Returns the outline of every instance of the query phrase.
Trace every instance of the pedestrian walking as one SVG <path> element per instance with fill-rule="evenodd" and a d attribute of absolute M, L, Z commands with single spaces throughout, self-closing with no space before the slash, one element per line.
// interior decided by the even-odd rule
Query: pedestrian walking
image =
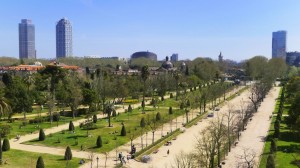
<path fill-rule="evenodd" d="M 168 156 L 170 152 L 168 148 L 167 153 Z"/>

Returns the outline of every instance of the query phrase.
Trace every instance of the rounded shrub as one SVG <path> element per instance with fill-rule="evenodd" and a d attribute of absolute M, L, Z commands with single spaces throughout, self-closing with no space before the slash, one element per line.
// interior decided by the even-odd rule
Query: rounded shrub
<path fill-rule="evenodd" d="M 67 146 L 64 157 L 65 160 L 71 160 L 72 158 L 72 154 L 71 150 L 69 146 Z"/>
<path fill-rule="evenodd" d="M 128 112 L 132 112 L 133 109 L 132 108 L 130 104 L 128 107 Z"/>
<path fill-rule="evenodd" d="M 97 123 L 97 115 L 95 113 L 93 116 L 93 123 Z"/>
<path fill-rule="evenodd" d="M 44 129 L 40 129 L 39 134 L 39 141 L 44 141 L 45 139 L 45 134 L 43 130 Z"/>
<path fill-rule="evenodd" d="M 45 168 L 44 162 L 42 156 L 39 156 L 37 161 L 36 168 Z"/>
<path fill-rule="evenodd" d="M 5 151 L 9 151 L 10 149 L 10 144 L 8 139 L 6 137 L 3 141 L 3 143 L 2 150 Z"/>
<path fill-rule="evenodd" d="M 156 121 L 160 121 L 161 119 L 161 117 L 160 112 L 157 112 L 156 117 Z"/>
<path fill-rule="evenodd" d="M 169 107 L 169 113 L 170 115 L 174 113 L 173 112 L 172 107 Z"/>
<path fill-rule="evenodd" d="M 121 131 L 121 136 L 126 136 L 126 130 L 124 125 L 123 124 Z"/>
<path fill-rule="evenodd" d="M 99 148 L 102 147 L 102 139 L 100 135 L 97 137 L 96 145 L 98 149 Z"/>
<path fill-rule="evenodd" d="M 74 131 L 75 129 L 74 125 L 72 121 L 70 121 L 69 124 L 69 131 Z"/>

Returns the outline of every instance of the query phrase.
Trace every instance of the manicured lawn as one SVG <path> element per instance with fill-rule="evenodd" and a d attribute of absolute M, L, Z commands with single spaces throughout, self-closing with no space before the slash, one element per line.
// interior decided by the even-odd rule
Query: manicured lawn
<path fill-rule="evenodd" d="M 57 133 L 47 136 L 45 141 L 41 141 L 33 140 L 29 142 L 26 142 L 26 144 L 36 144 L 50 146 L 60 147 L 64 148 L 69 145 L 74 149 L 80 149 L 82 144 L 85 149 L 90 150 L 94 150 L 98 152 L 102 152 L 109 151 L 130 141 L 130 134 L 132 134 L 136 137 L 140 136 L 141 132 L 140 123 L 142 117 L 144 117 L 146 121 L 154 118 L 158 111 L 160 112 L 163 122 L 168 122 L 169 116 L 168 109 L 162 109 L 146 108 L 145 113 L 147 114 L 142 114 L 140 109 L 134 109 L 132 113 L 122 113 L 112 118 L 113 127 L 108 127 L 108 123 L 106 119 L 98 120 L 97 124 L 97 129 L 87 131 L 78 127 L 75 128 L 75 134 L 67 131 Z M 103 144 L 102 148 L 95 148 L 98 135 L 101 135 Z M 121 128 L 123 122 L 127 131 L 127 136 L 120 136 Z M 169 117 L 172 118 L 183 114 L 183 111 L 179 110 L 173 110 L 173 115 Z M 88 132 L 92 136 L 88 137 Z M 151 128 L 147 127 L 148 131 Z"/>
<path fill-rule="evenodd" d="M 295 137 L 293 133 L 292 134 L 285 123 L 284 125 L 284 117 L 282 117 L 282 121 L 280 125 L 280 137 L 277 141 L 277 149 L 276 156 L 275 160 L 277 168 L 297 168 L 297 167 L 294 163 L 293 165 L 294 157 L 294 156 L 298 157 L 298 160 L 300 160 L 300 155 L 296 156 L 295 153 L 295 149 L 300 151 L 300 141 L 299 137 Z M 259 168 L 266 168 L 266 166 L 267 158 L 270 152 L 271 141 L 274 131 L 274 123 L 276 119 L 276 116 L 272 117 L 272 121 L 266 143 L 265 144 L 264 152 L 263 152 Z M 284 110 L 283 114 L 287 114 L 288 110 L 290 106 L 289 104 L 285 104 L 284 106 Z M 279 107 L 280 95 L 279 97 L 276 104 L 275 111 L 277 113 Z M 281 93 L 278 94 L 281 95 Z"/>
<path fill-rule="evenodd" d="M 46 168 L 57 168 L 64 167 L 71 168 L 75 168 L 80 166 L 79 163 L 80 159 L 78 158 L 72 158 L 72 160 L 68 162 L 68 167 L 67 165 L 67 161 L 63 159 L 65 157 L 63 156 L 54 155 L 48 154 L 43 154 L 18 150 L 15 150 L 11 149 L 10 151 L 4 152 L 3 153 L 3 160 L 6 161 L 7 159 L 7 164 L 0 165 L 0 167 L 9 168 L 23 168 L 36 167 L 36 163 L 39 156 L 42 156 Z"/>
<path fill-rule="evenodd" d="M 46 122 L 35 124 L 29 124 L 28 121 L 30 119 L 27 119 L 27 123 L 26 126 L 23 126 L 23 120 L 15 120 L 14 122 L 10 123 L 6 121 L 1 121 L 0 123 L 1 127 L 3 125 L 7 125 L 11 126 L 10 134 L 8 136 L 9 138 L 13 138 L 17 136 L 15 135 L 23 135 L 33 133 L 37 131 L 39 131 L 40 128 L 46 129 L 47 128 L 55 127 L 55 126 L 67 123 L 69 123 L 69 121 L 74 120 L 72 117 L 66 117 L 60 116 L 60 121 L 58 122 L 53 122 L 52 125 L 48 121 Z M 81 119 L 83 118 L 81 117 L 77 117 L 76 120 Z"/>

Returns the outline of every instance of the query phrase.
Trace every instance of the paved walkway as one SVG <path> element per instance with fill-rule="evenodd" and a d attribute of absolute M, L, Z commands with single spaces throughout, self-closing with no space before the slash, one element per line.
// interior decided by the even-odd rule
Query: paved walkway
<path fill-rule="evenodd" d="M 159 152 L 155 154 L 151 154 L 152 161 L 148 163 L 143 163 L 132 160 L 132 161 L 125 166 L 132 168 L 168 168 L 173 167 L 171 166 L 175 164 L 174 161 L 176 156 L 180 155 L 181 152 L 189 153 L 194 151 L 196 144 L 196 137 L 198 137 L 200 132 L 205 129 L 209 124 L 210 122 L 215 120 L 218 117 L 214 117 L 212 118 L 208 118 L 201 121 L 196 125 L 191 127 L 191 128 L 185 130 L 185 132 L 181 134 L 173 141 L 171 146 L 164 146 L 160 147 Z M 249 95 L 249 91 L 244 91 L 241 95 L 236 97 L 228 102 L 223 106 L 222 106 L 218 112 L 214 112 L 216 116 L 220 116 L 228 111 L 228 105 L 226 104 L 239 104 L 241 100 L 245 101 Z M 169 149 L 170 153 L 168 155 L 167 152 Z M 246 101 L 246 103 L 251 103 L 248 101 Z M 233 107 L 237 109 L 240 107 Z"/>
<path fill-rule="evenodd" d="M 32 145 L 25 145 L 20 143 L 34 139 L 38 137 L 38 133 L 33 133 L 35 134 L 30 134 L 22 136 L 17 142 L 14 138 L 10 140 L 11 146 L 11 148 L 16 149 L 34 152 L 45 153 L 53 154 L 58 155 L 64 155 L 64 153 L 65 149 L 59 148 L 42 146 Z M 161 139 L 161 135 L 166 135 L 166 132 L 169 132 L 172 127 L 173 130 L 177 127 L 174 119 L 172 126 L 173 127 L 166 125 L 165 124 L 164 129 L 158 128 L 155 135 L 157 141 L 160 137 Z M 64 124 L 57 127 L 50 128 L 45 130 L 45 134 L 47 135 L 51 133 L 55 133 L 68 128 L 68 124 Z M 83 158 L 87 159 L 91 156 L 89 152 L 76 151 L 72 151 L 74 157 Z M 107 164 L 109 167 L 113 167 L 113 166 L 115 162 L 114 160 L 116 155 L 116 150 L 114 150 L 110 152 Z M 117 149 L 117 153 L 119 151 L 129 152 L 130 148 L 130 142 L 125 145 L 122 146 Z M 99 165 L 104 166 L 103 162 L 105 157 L 103 154 L 95 154 L 95 158 L 98 156 L 102 162 L 101 161 Z M 184 115 L 177 119 L 178 128 L 185 120 L 184 117 L 186 116 Z M 140 138 L 141 137 L 134 139 L 134 143 L 136 144 L 137 148 L 141 147 Z M 79 119 L 81 120 L 74 121 L 74 126 L 78 126 L 80 123 L 85 121 L 85 119 Z M 151 143 L 152 139 L 152 133 L 148 132 L 148 138 L 147 140 L 149 144 Z M 107 116 L 100 114 L 99 113 L 98 118 L 102 118 Z M 120 108 L 122 109 L 117 109 L 117 112 L 121 112 L 120 113 L 124 111 L 124 109 Z M 86 163 L 88 164 L 83 165 L 83 167 L 90 167 L 90 163 Z M 94 165 L 96 168 L 96 159 L 94 159 Z M 191 119 L 191 115 L 196 116 L 196 114 L 190 113 L 190 117 Z M 147 101 L 146 104 L 150 104 L 150 101 Z M 136 104 L 135 107 L 139 106 L 141 104 Z M 165 98 L 169 98 L 169 96 L 165 96 Z M 124 107 L 127 108 L 127 106 Z"/>
<path fill-rule="evenodd" d="M 263 148 L 265 143 L 265 139 L 268 134 L 269 126 L 272 121 L 268 118 L 274 110 L 276 103 L 276 99 L 278 96 L 280 88 L 275 86 L 269 93 L 259 108 L 257 113 L 252 117 L 252 121 L 248 123 L 247 128 L 242 134 L 240 140 L 235 148 L 233 148 L 226 158 L 224 168 L 237 168 L 242 167 L 242 163 L 244 163 L 246 159 L 240 159 L 240 156 L 244 156 L 244 150 L 247 154 L 249 159 L 251 158 L 250 154 L 255 154 L 254 161 L 257 165 L 253 167 L 258 167 L 259 158 L 263 152 Z"/>

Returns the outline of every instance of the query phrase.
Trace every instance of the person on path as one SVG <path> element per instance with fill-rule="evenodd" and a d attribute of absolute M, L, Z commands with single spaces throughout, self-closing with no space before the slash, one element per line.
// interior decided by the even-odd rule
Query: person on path
<path fill-rule="evenodd" d="M 120 152 L 118 157 L 119 157 L 120 162 L 122 163 L 122 152 Z"/>
<path fill-rule="evenodd" d="M 168 156 L 170 152 L 168 148 L 167 153 Z"/>
<path fill-rule="evenodd" d="M 122 161 L 125 165 L 126 163 L 125 156 L 122 156 Z"/>

